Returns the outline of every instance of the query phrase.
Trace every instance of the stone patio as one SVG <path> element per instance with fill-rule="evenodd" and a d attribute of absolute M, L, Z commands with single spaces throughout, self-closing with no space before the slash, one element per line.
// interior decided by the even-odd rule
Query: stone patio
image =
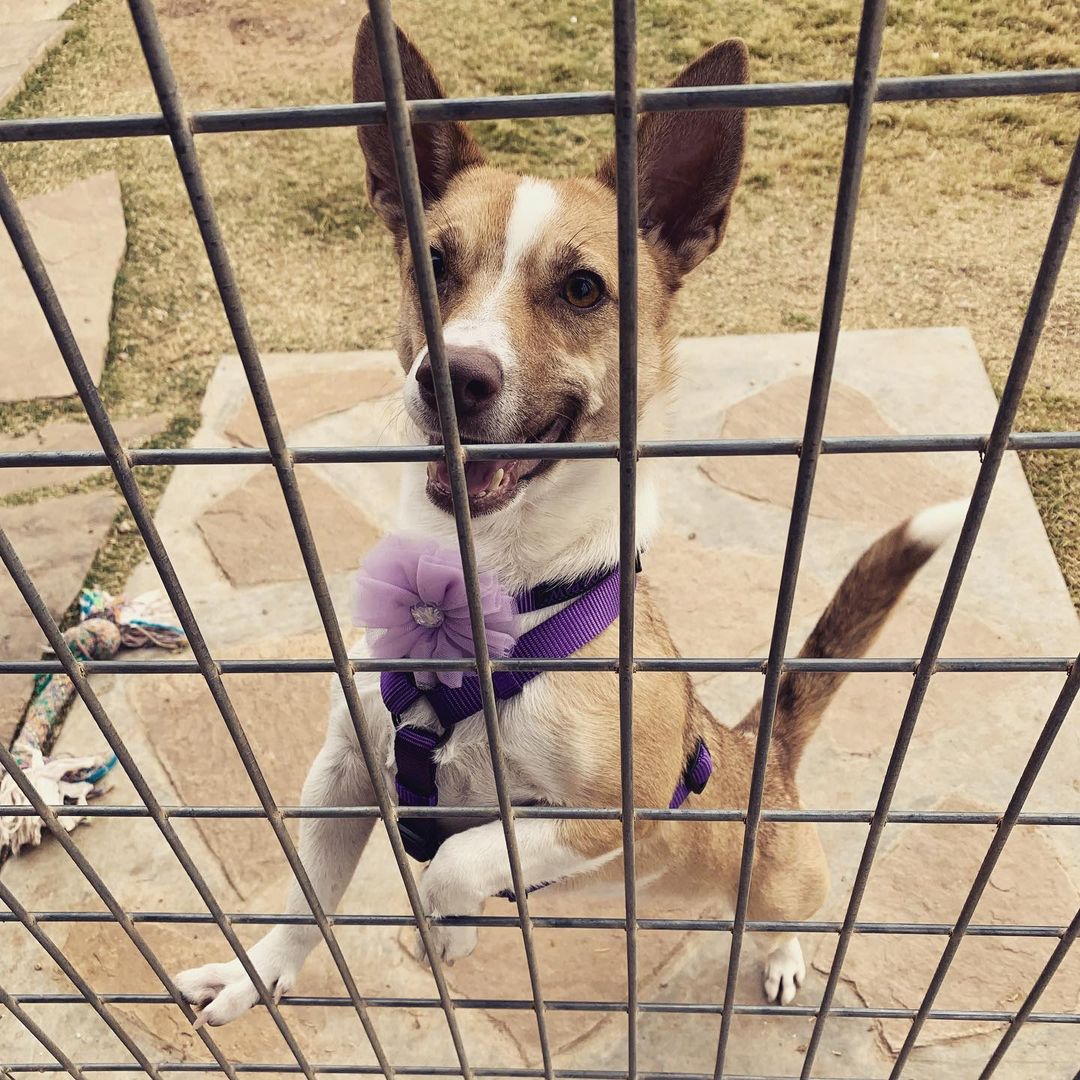
<path fill-rule="evenodd" d="M 667 532 L 644 559 L 684 655 L 762 655 L 767 649 L 796 466 L 794 457 L 657 461 L 666 496 Z M 268 466 L 178 467 L 158 511 L 159 526 L 215 655 L 221 658 L 328 655 L 283 503 Z M 1061 674 L 937 675 L 927 698 L 895 799 L 897 808 L 1002 809 L 1061 683 Z M 945 656 L 1063 655 L 1077 652 L 1080 628 L 1016 457 L 1007 456 L 945 645 Z M 841 337 L 828 434 L 986 432 L 996 403 L 967 331 L 941 329 L 847 333 Z M 968 454 L 825 456 L 820 465 L 796 602 L 791 647 L 794 651 L 851 562 L 875 535 L 918 507 L 970 493 L 978 456 Z M 255 797 L 201 679 L 188 676 L 98 677 L 96 690 L 162 802 L 252 805 Z M 687 341 L 675 429 L 681 437 L 800 435 L 816 337 L 800 334 Z M 288 439 L 298 447 L 394 442 L 394 357 L 370 353 L 265 357 Z M 867 808 L 875 802 L 911 677 L 858 673 L 845 683 L 799 773 L 804 804 L 812 808 Z M 951 922 L 993 830 L 966 826 L 892 826 L 886 829 L 861 918 Z M 330 680 L 321 674 L 225 678 L 275 796 L 282 805 L 296 804 L 307 763 L 321 742 Z M 348 573 L 366 546 L 393 524 L 400 465 L 305 466 L 300 477 L 338 611 L 347 628 Z M 1080 900 L 1080 843 L 1074 829 L 1026 826 L 1015 831 L 975 921 L 1064 925 Z M 227 911 L 280 912 L 288 870 L 267 824 L 249 820 L 177 820 L 177 828 Z M 73 835 L 125 906 L 136 911 L 202 911 L 197 895 L 149 821 L 100 820 Z M 964 943 L 938 1002 L 943 1008 L 1015 1009 L 1055 943 L 1047 938 L 982 939 Z M 915 1008 L 944 941 L 940 938 L 866 935 L 852 943 L 837 1003 Z M 729 935 L 641 932 L 641 1000 L 714 1003 L 722 996 Z M 550 1000 L 625 997 L 622 934 L 542 930 L 536 933 L 544 992 Z M 148 968 L 115 925 L 49 923 L 45 928 L 99 991 L 161 992 Z M 400 929 L 340 928 L 340 940 L 363 994 L 431 999 L 431 976 L 405 953 Z M 862 1079 L 886 1076 L 907 1024 L 835 1017 L 826 1028 L 817 1074 Z M 712 1073 L 718 1017 L 651 1012 L 641 1018 L 642 1069 Z M 727 1068 L 738 1073 L 797 1075 L 812 1018 L 743 1016 L 736 1021 Z M 998 1025 L 928 1022 L 904 1076 L 919 1080 L 975 1078 L 997 1039 Z M 31 910 L 101 908 L 59 847 L 49 842 L 4 867 L 4 880 Z M 617 1014 L 551 1011 L 548 1021 L 559 1068 L 617 1069 L 625 1066 L 625 1020 Z M 464 1008 L 457 1011 L 474 1066 L 537 1066 L 535 1022 L 528 1011 Z M 529 997 L 519 932 L 488 930 L 476 954 L 448 972 L 454 993 L 461 998 Z M 195 446 L 262 444 L 238 360 L 225 358 L 211 381 Z M 1077 1067 L 1077 1026 L 1035 1023 L 1024 1030 L 997 1075 L 1010 1080 L 1069 1080 Z M 452 1065 L 454 1058 L 440 1010 L 374 1009 L 377 1028 L 394 1063 Z M 338 1064 L 374 1061 L 351 1009 L 286 1006 L 284 1012 L 313 1061 Z M 949 559 L 941 552 L 923 571 L 873 651 L 878 656 L 912 656 L 920 652 Z M 205 1050 L 173 1005 L 113 1006 L 154 1060 L 208 1061 Z M 341 910 L 353 913 L 405 913 L 407 904 L 382 830 L 377 830 Z M 124 1051 L 88 1007 L 29 1007 L 32 1014 L 79 1061 L 124 1060 Z M 19 925 L 0 924 L 4 982 L 13 993 L 68 992 L 68 983 Z M 1029 801 L 1031 810 L 1076 812 L 1080 804 L 1080 745 L 1072 716 Z M 170 971 L 228 954 L 216 927 L 143 923 L 143 931 Z M 863 825 L 823 825 L 833 887 L 820 919 L 841 918 L 866 831 Z M 289 1061 L 287 1049 L 262 1009 L 214 1034 L 228 1055 L 240 1061 Z M 760 676 L 719 674 L 699 678 L 699 692 L 722 721 L 735 723 L 760 691 Z M 1080 955 L 1073 951 L 1039 1005 L 1046 1012 L 1080 1008 Z M 819 1001 L 834 944 L 832 935 L 803 936 L 810 971 L 799 1002 Z M 44 1051 L 7 1015 L 0 1017 L 0 1044 L 8 1061 L 46 1061 Z M 324 948 L 310 960 L 296 993 L 340 995 L 343 989 Z M 79 753 L 100 748 L 100 735 L 80 705 L 65 724 L 58 749 Z M 751 935 L 744 950 L 738 1000 L 759 1003 L 760 943 Z M 539 893 L 530 902 L 535 913 L 618 914 L 618 909 Z M 137 802 L 128 780 L 120 776 L 108 802 Z M 147 565 L 130 582 L 135 593 L 158 583 Z M 666 912 L 642 898 L 640 915 L 696 916 L 699 911 Z M 490 913 L 509 914 L 505 901 L 491 901 Z"/>

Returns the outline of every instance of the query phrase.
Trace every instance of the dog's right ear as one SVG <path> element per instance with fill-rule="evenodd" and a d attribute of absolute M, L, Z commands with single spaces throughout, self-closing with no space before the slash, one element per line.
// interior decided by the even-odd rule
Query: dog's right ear
<path fill-rule="evenodd" d="M 638 125 L 638 164 L 640 227 L 643 235 L 666 248 L 671 257 L 677 281 L 717 248 L 725 231 L 742 164 L 746 122 L 746 109 L 645 113 Z M 670 86 L 677 88 L 742 84 L 748 80 L 749 57 L 746 45 L 740 39 L 729 39 L 711 48 L 682 71 Z M 615 191 L 616 187 L 616 162 L 614 154 L 599 167 L 596 177 Z"/>
<path fill-rule="evenodd" d="M 441 198 L 453 177 L 462 170 L 484 163 L 484 154 L 461 122 L 413 123 L 412 131 L 420 182 L 425 205 Z M 399 241 L 405 236 L 405 222 L 389 130 L 383 123 L 358 127 L 359 142 L 367 163 L 367 189 L 372 206 Z M 358 29 L 353 62 L 354 102 L 383 101 L 385 97 L 370 16 L 365 16 Z M 407 99 L 415 100 L 443 98 L 445 94 L 429 63 L 399 27 L 395 27 Z"/>

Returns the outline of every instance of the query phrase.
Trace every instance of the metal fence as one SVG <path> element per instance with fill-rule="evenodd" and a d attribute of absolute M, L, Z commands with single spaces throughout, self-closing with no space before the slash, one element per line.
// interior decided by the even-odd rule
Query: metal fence
<path fill-rule="evenodd" d="M 678 89 L 637 88 L 635 0 L 614 0 L 614 91 L 406 101 L 389 2 L 370 0 L 386 102 L 186 113 L 150 0 L 128 0 L 161 114 L 0 121 L 0 142 L 169 135 L 266 438 L 267 449 L 123 449 L 6 180 L 0 173 L 0 212 L 103 449 L 96 452 L 0 453 L 0 467 L 109 464 L 189 641 L 193 660 L 79 662 L 71 655 L 32 580 L 1 529 L 0 557 L 46 635 L 56 659 L 0 662 L 0 674 L 66 672 L 142 800 L 142 805 L 74 808 L 45 806 L 2 745 L 0 761 L 31 803 L 22 812 L 39 815 L 109 910 L 29 912 L 0 879 L 1 921 L 21 923 L 72 981 L 77 994 L 26 994 L 0 986 L 0 1000 L 55 1060 L 55 1064 L 0 1063 L 0 1077 L 61 1070 L 80 1080 L 92 1073 L 142 1071 L 156 1080 L 171 1072 L 282 1073 L 403 1076 L 641 1078 L 696 1080 L 708 1074 L 646 1072 L 638 1068 L 638 1020 L 642 1014 L 664 1012 L 720 1017 L 714 1077 L 737 1080 L 725 1065 L 735 1015 L 814 1016 L 800 1076 L 812 1077 L 824 1029 L 832 1017 L 905 1019 L 911 1024 L 890 1076 L 901 1077 L 923 1024 L 939 1020 L 998 1021 L 1004 1028 L 979 1080 L 992 1075 L 1026 1023 L 1080 1024 L 1080 1014 L 1036 1012 L 1040 997 L 1080 932 L 1080 910 L 1068 926 L 974 925 L 971 918 L 1015 825 L 1080 826 L 1080 813 L 1024 814 L 1025 801 L 1080 689 L 1080 657 L 942 658 L 942 643 L 1003 456 L 1010 450 L 1080 449 L 1080 433 L 1011 431 L 1080 203 L 1080 141 L 1072 156 L 992 428 L 986 436 L 822 437 L 846 284 L 861 177 L 873 103 L 1080 92 L 1080 70 L 878 79 L 886 0 L 864 0 L 852 80 Z M 462 445 L 457 428 L 409 121 L 615 114 L 620 297 L 637 295 L 636 120 L 641 111 L 846 104 L 848 119 L 811 391 L 803 438 L 638 442 L 636 428 L 636 304 L 622 303 L 619 315 L 620 425 L 618 442 L 490 446 Z M 195 134 L 387 123 L 396 157 L 443 431 L 443 447 L 290 448 L 286 445 L 197 153 Z M 815 473 L 821 453 L 978 452 L 981 467 L 924 648 L 916 659 L 790 659 L 785 652 Z M 768 656 L 762 658 L 650 658 L 634 656 L 635 479 L 638 458 L 797 454 L 798 472 Z M 466 459 L 615 457 L 619 461 L 621 586 L 618 658 L 492 661 L 487 655 L 464 468 Z M 446 454 L 477 655 L 476 661 L 359 661 L 348 656 L 297 482 L 295 464 L 433 460 Z M 270 463 L 276 470 L 333 659 L 220 661 L 211 654 L 135 476 L 141 465 Z M 532 1000 L 454 1000 L 433 948 L 434 999 L 364 998 L 336 937 L 335 926 L 415 924 L 426 945 L 430 930 L 399 830 L 399 819 L 440 813 L 502 819 L 518 915 L 455 920 L 475 925 L 521 927 Z M 893 798 L 917 719 L 934 672 L 1063 672 L 1065 679 L 1003 813 L 893 811 Z M 870 811 L 763 810 L 763 790 L 780 677 L 785 670 L 908 672 L 914 677 L 876 806 Z M 748 806 L 716 810 L 639 808 L 634 802 L 632 682 L 636 671 L 761 672 L 764 688 Z M 622 799 L 621 808 L 512 807 L 503 770 L 492 672 L 516 668 L 619 672 Z M 472 809 L 396 807 L 362 723 L 354 673 L 449 668 L 478 673 L 499 805 Z M 328 671 L 339 679 L 378 801 L 370 807 L 278 807 L 222 680 L 222 673 Z M 99 672 L 202 674 L 258 797 L 259 807 L 162 806 L 110 721 L 88 678 Z M 289 1063 L 230 1062 L 205 1027 L 197 1032 L 216 1064 L 150 1060 L 110 1005 L 173 1002 L 190 1021 L 196 1017 L 139 929 L 144 923 L 215 923 L 236 953 L 295 1060 Z M 995 824 L 996 831 L 954 924 L 859 922 L 861 901 L 884 828 L 888 824 Z M 754 922 L 747 919 L 751 869 L 761 821 L 857 822 L 869 826 L 842 922 Z M 637 918 L 634 870 L 634 823 L 652 818 L 745 823 L 735 916 L 724 920 Z M 356 1010 L 378 1065 L 323 1065 L 309 1061 L 234 931 L 235 925 L 314 922 L 328 946 L 347 997 L 286 997 L 289 1006 L 345 1006 Z M 625 867 L 625 918 L 531 918 L 513 822 L 526 817 L 620 819 Z M 384 823 L 413 917 L 330 915 L 320 906 L 284 820 L 303 816 L 378 817 Z M 266 818 L 311 909 L 311 915 L 249 915 L 225 913 L 173 826 L 175 818 Z M 207 913 L 126 912 L 58 820 L 70 814 L 152 818 L 205 904 Z M 1043 970 L 1016 1012 L 934 1009 L 937 995 L 964 936 L 1056 938 Z M 849 945 L 855 934 L 940 935 L 946 944 L 918 1010 L 837 1006 L 834 1000 Z M 736 1005 L 735 985 L 747 930 L 837 935 L 837 946 L 820 1005 Z M 636 987 L 638 930 L 730 932 L 730 956 L 722 1003 L 698 1004 L 641 1001 Z M 545 1000 L 533 940 L 533 928 L 619 928 L 626 936 L 626 1001 Z M 48 935 L 49 922 L 117 922 L 162 983 L 163 994 L 98 994 Z M 557 1069 L 545 1022 L 552 1011 L 618 1012 L 628 1018 L 627 1067 L 623 1070 Z M 543 1065 L 540 1069 L 474 1067 L 456 1015 L 463 1008 L 534 1010 Z M 391 1064 L 379 1040 L 372 1009 L 432 1007 L 444 1012 L 458 1065 Z M 74 1002 L 90 1005 L 131 1055 L 131 1061 L 76 1062 L 28 1015 L 23 1005 Z"/>

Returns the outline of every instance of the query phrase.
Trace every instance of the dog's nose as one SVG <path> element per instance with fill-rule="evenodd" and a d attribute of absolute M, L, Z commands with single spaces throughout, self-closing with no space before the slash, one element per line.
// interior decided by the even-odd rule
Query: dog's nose
<path fill-rule="evenodd" d="M 447 359 L 456 411 L 459 418 L 475 417 L 492 405 L 503 389 L 503 370 L 500 361 L 493 353 L 479 347 L 447 346 Z M 432 410 L 436 409 L 436 398 L 430 357 L 426 355 L 417 370 L 416 377 L 422 399 Z"/>

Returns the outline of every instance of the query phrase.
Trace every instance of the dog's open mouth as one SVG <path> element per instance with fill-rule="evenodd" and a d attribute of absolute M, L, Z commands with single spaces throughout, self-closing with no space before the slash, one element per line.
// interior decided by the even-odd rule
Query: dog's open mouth
<path fill-rule="evenodd" d="M 507 506 L 523 486 L 555 465 L 559 459 L 537 458 L 533 459 L 496 459 L 466 460 L 465 470 L 470 510 L 474 516 L 490 513 Z M 448 468 L 444 459 L 429 462 L 427 478 L 427 493 L 433 504 L 449 513 L 454 509 Z M 573 416 L 561 415 L 536 435 L 520 441 L 536 444 L 547 444 L 572 440 L 576 422 L 576 409 Z M 485 441 L 462 437 L 463 445 L 483 445 Z M 441 444 L 441 434 L 429 436 L 430 445 Z"/>

